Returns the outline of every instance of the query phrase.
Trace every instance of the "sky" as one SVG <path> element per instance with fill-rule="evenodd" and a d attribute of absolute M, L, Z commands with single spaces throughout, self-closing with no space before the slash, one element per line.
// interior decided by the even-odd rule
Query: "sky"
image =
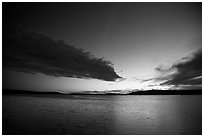
<path fill-rule="evenodd" d="M 3 88 L 45 91 L 55 90 L 67 93 L 70 92 L 114 90 L 125 90 L 134 89 L 138 90 L 157 89 L 202 89 L 202 3 L 197 2 L 193 3 L 182 2 L 170 3 L 161 3 L 157 2 L 151 3 L 127 2 L 105 3 L 101 2 L 95 3 L 88 2 L 82 3 L 73 3 L 69 2 L 65 3 L 12 3 L 3 2 L 3 51 Z"/>

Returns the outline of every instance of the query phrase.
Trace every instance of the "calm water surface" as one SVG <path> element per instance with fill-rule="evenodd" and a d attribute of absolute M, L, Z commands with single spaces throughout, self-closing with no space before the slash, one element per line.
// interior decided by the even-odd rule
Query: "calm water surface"
<path fill-rule="evenodd" d="M 202 134 L 202 95 L 186 95 L 182 96 L 178 95 L 160 95 L 156 96 L 150 95 L 129 95 L 125 96 L 103 95 L 66 95 L 68 96 L 53 95 L 52 97 L 44 95 L 37 96 L 15 95 L 3 95 L 2 107 L 3 111 L 2 115 L 3 119 L 3 134 L 93 134 L 97 135 L 112 134 L 118 135 L 127 134 L 134 134 L 136 135 L 143 134 L 147 135 L 158 134 Z"/>

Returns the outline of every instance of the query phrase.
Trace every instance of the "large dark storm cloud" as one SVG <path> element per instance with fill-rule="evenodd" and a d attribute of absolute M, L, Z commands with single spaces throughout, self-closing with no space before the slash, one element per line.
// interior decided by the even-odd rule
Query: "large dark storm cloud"
<path fill-rule="evenodd" d="M 42 33 L 36 32 L 26 29 L 17 23 L 15 23 L 9 19 L 5 19 L 7 20 L 3 20 L 3 67 L 19 71 L 30 73 L 42 73 L 48 75 L 59 77 L 66 77 L 89 78 L 94 78 L 103 80 L 108 81 L 114 81 L 118 78 L 121 78 L 116 73 L 113 68 L 112 63 L 101 58 L 97 58 L 82 49 L 79 49 L 73 46 L 69 45 L 62 41 L 55 41 Z"/>
<path fill-rule="evenodd" d="M 160 67 L 156 68 L 157 71 L 161 72 L 161 74 L 165 73 L 171 70 L 176 70 L 176 72 L 172 74 L 170 74 L 162 78 L 162 77 L 160 78 L 167 81 L 161 84 L 162 85 L 172 85 L 180 87 L 190 87 L 195 86 L 200 87 L 198 86 L 202 85 L 202 51 L 200 48 L 198 51 L 194 53 L 187 57 L 183 58 L 180 62 L 173 65 L 169 68 L 167 69 L 163 69 Z"/>

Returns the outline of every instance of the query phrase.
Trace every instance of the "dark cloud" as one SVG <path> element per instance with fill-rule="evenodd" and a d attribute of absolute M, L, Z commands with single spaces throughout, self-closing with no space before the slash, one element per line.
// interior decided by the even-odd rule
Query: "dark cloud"
<path fill-rule="evenodd" d="M 163 80 L 167 80 L 160 85 L 173 85 L 177 87 L 181 87 L 186 88 L 194 86 L 195 87 L 200 87 L 201 84 L 202 86 L 202 52 L 201 47 L 199 50 L 185 58 L 185 61 L 182 57 L 181 61 L 173 65 L 169 68 L 167 69 L 163 69 L 160 67 L 156 68 L 157 71 L 161 72 L 161 74 L 164 74 L 168 72 L 171 72 L 171 70 L 175 70 L 175 72 L 170 74 L 163 77 L 159 77 Z M 160 78 L 156 78 L 156 80 L 158 79 Z"/>
<path fill-rule="evenodd" d="M 153 78 L 148 78 L 150 79 L 143 79 L 139 81 L 143 83 L 145 82 L 148 82 L 154 80 Z"/>
<path fill-rule="evenodd" d="M 14 22 L 9 19 L 4 19 L 3 22 L 3 67 L 11 69 L 18 71 L 29 73 L 42 73 L 48 75 L 59 77 L 67 77 L 88 78 L 92 78 L 99 79 L 107 81 L 113 81 L 122 77 L 118 76 L 114 70 L 113 65 L 110 61 L 107 61 L 102 58 L 96 58 L 90 53 L 83 50 L 67 44 L 63 41 L 55 41 L 49 37 L 44 34 L 26 29 L 18 24 Z"/>

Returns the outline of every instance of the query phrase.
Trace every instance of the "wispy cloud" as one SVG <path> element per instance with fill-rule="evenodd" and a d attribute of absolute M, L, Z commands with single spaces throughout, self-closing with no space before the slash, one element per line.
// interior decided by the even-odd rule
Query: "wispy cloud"
<path fill-rule="evenodd" d="M 164 80 L 164 82 L 159 85 L 172 85 L 176 87 L 186 88 L 199 87 L 202 85 L 202 51 L 200 47 L 200 49 L 186 57 L 181 59 L 178 63 L 173 64 L 171 67 L 167 68 L 158 67 L 154 70 L 159 71 L 161 76 L 157 78 L 154 79 L 156 80 Z"/>
<path fill-rule="evenodd" d="M 65 77 L 88 78 L 92 78 L 99 79 L 107 81 L 114 81 L 119 78 L 122 78 L 114 72 L 113 64 L 109 61 L 105 60 L 101 58 L 94 57 L 91 53 L 67 44 L 63 41 L 55 41 L 49 37 L 44 34 L 26 29 L 13 21 L 12 23 L 10 19 L 8 20 L 4 20 L 3 25 L 4 26 L 3 31 L 3 67 L 11 69 L 28 73 L 41 73 L 53 76 L 60 77 Z"/>

